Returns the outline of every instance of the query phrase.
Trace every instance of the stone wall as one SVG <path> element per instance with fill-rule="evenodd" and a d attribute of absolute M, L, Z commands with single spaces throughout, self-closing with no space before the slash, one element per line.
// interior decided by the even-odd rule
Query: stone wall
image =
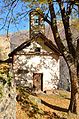
<path fill-rule="evenodd" d="M 16 83 L 17 86 L 21 86 L 20 85 L 24 87 L 28 87 L 32 88 L 33 86 L 33 73 L 43 73 L 43 91 L 46 90 L 56 89 L 57 87 L 57 85 L 59 81 L 59 62 L 58 62 L 50 56 L 28 56 L 30 55 L 26 56 L 24 55 L 18 56 L 20 55 L 15 55 L 14 58 L 14 64 L 13 68 L 15 77 Z"/>
<path fill-rule="evenodd" d="M 9 81 L 10 77 L 8 77 L 8 72 L 9 74 L 8 69 L 9 68 L 8 64 L 0 64 L 0 119 L 16 119 L 15 110 L 16 109 L 15 102 L 16 102 L 15 99 L 16 99 L 15 96 L 15 87 L 13 86 L 14 84 L 12 79 L 10 80 Z M 4 36 L 0 36 L 0 60 L 5 60 L 9 58 L 8 55 L 10 52 L 10 38 L 8 38 Z"/>
<path fill-rule="evenodd" d="M 5 84 L 3 84 L 3 83 L 0 79 L 0 119 L 16 119 L 16 94 L 15 91 L 16 93 L 15 89 L 14 84 L 13 82 L 15 81 L 11 80 L 11 85 L 10 82 L 9 83 L 6 75 L 5 77 Z"/>
<path fill-rule="evenodd" d="M 3 89 L 4 95 L 3 96 L 0 100 L 0 119 L 16 119 L 16 103 L 15 98 L 16 100 L 15 96 L 14 89 L 12 89 L 8 90 L 8 86 L 6 85 Z"/>

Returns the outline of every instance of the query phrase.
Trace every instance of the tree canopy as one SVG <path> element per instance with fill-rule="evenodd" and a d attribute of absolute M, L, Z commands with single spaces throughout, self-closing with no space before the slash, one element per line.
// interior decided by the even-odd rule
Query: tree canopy
<path fill-rule="evenodd" d="M 1 5 L 0 6 L 0 30 L 4 30 L 3 29 L 8 33 L 8 32 L 13 30 L 14 28 L 15 30 L 16 31 L 22 29 L 27 29 L 27 24 L 26 24 L 28 21 L 28 15 L 31 10 L 35 9 L 40 7 L 40 8 L 44 13 L 44 17 L 47 23 L 48 22 L 49 24 L 50 19 L 51 21 L 50 17 L 48 5 L 48 2 L 53 1 L 51 0 L 42 0 L 44 1 L 40 0 L 2 0 L 1 2 L 0 0 Z M 76 15 L 76 19 L 78 16 L 78 9 L 79 1 L 77 0 L 53 0 L 55 12 L 56 12 L 56 15 L 57 19 L 61 19 L 61 14 L 59 4 L 60 2 L 64 4 L 65 8 L 65 11 L 72 9 L 71 16 L 73 19 Z M 21 28 L 19 29 L 18 25 L 19 27 L 21 24 Z"/>

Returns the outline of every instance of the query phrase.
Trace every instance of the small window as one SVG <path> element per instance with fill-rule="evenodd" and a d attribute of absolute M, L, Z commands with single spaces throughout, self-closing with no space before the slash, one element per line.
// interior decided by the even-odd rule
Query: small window
<path fill-rule="evenodd" d="M 41 51 L 40 47 L 36 47 L 38 48 L 35 48 L 35 52 L 38 53 L 40 53 L 40 49 Z"/>

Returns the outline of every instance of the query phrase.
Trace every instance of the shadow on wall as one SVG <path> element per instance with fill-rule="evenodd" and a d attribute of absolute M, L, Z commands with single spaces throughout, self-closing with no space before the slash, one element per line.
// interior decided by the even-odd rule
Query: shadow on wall
<path fill-rule="evenodd" d="M 64 81 L 60 80 L 58 84 L 58 89 L 63 89 L 70 92 L 71 90 L 71 84 L 69 80 L 70 79 L 68 79 Z"/>

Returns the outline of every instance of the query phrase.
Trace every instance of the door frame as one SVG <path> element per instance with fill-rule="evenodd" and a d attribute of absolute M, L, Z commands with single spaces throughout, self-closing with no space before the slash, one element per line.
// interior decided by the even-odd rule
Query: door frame
<path fill-rule="evenodd" d="M 36 75 L 39 74 L 41 75 L 41 80 L 40 78 L 41 82 L 40 86 L 41 85 L 40 91 L 43 91 L 43 73 L 40 73 L 37 72 L 33 73 L 33 88 L 35 92 L 35 90 L 34 79 L 35 73 Z"/>

